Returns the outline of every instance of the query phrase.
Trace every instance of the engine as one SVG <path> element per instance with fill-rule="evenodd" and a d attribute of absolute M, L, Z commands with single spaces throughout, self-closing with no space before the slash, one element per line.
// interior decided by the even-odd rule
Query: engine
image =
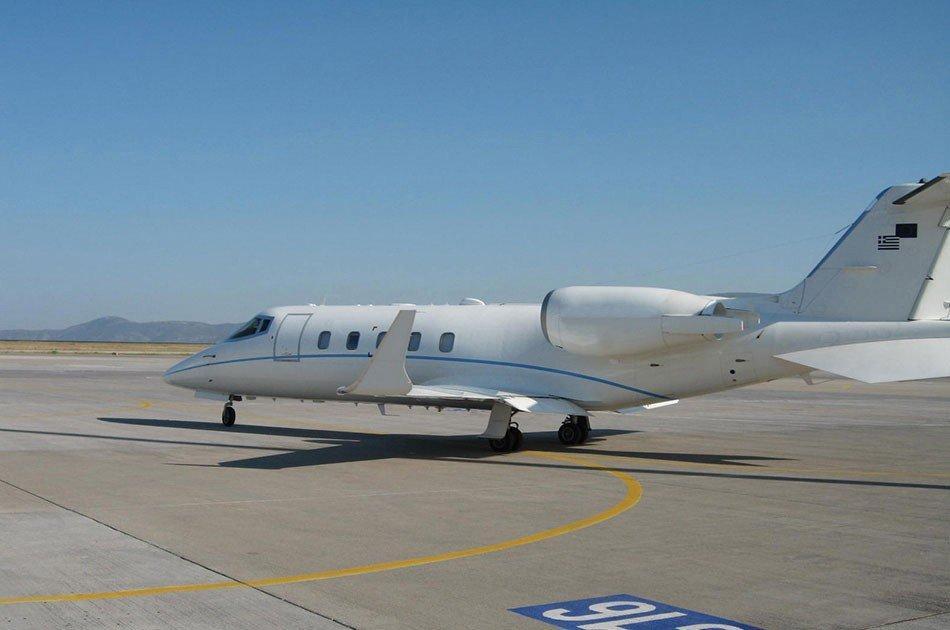
<path fill-rule="evenodd" d="M 726 334 L 737 333 L 743 329 L 743 320 L 730 316 L 727 308 L 719 301 L 713 298 L 670 289 L 643 287 L 613 287 L 577 286 L 558 289 L 548 293 L 543 302 L 541 312 L 541 324 L 544 335 L 549 343 L 574 354 L 602 357 L 623 357 L 690 344 L 714 341 Z"/>

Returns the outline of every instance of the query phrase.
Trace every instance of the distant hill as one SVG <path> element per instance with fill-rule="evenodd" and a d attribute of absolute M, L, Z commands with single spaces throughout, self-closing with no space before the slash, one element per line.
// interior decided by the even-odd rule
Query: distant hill
<path fill-rule="evenodd" d="M 29 330 L 0 330 L 0 340 L 73 341 L 149 342 L 212 343 L 223 339 L 236 330 L 239 324 L 209 324 L 200 322 L 178 321 L 135 322 L 119 317 L 111 316 L 96 319 L 63 329 Z"/>

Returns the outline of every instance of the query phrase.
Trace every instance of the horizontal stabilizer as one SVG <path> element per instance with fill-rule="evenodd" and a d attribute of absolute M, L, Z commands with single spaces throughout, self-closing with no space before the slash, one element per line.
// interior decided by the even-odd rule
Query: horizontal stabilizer
<path fill-rule="evenodd" d="M 875 383 L 950 377 L 950 338 L 923 338 L 919 339 L 905 339 L 859 343 L 825 347 L 776 355 L 777 358 L 864 382 Z"/>
<path fill-rule="evenodd" d="M 893 201 L 893 205 L 939 205 L 950 203 L 950 173 L 944 173 L 928 181 L 914 190 Z"/>

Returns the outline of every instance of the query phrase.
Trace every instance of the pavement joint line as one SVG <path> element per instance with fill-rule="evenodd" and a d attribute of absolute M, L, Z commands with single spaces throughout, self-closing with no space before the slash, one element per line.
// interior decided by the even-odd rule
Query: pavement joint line
<path fill-rule="evenodd" d="M 282 446 L 264 446 L 235 443 L 200 442 L 185 442 L 177 440 L 98 434 L 22 429 L 15 429 L 1 428 L 0 432 L 12 434 L 29 434 L 57 436 L 71 438 L 108 440 L 117 441 L 125 441 L 160 444 L 223 448 L 270 451 L 277 452 L 291 452 L 298 449 Z"/>
<path fill-rule="evenodd" d="M 352 425 L 342 424 L 332 424 L 312 422 L 307 422 L 307 428 L 325 430 L 342 431 L 353 430 Z M 242 417 L 249 415 L 252 419 L 263 420 L 271 420 L 275 419 L 272 415 L 268 415 L 264 413 L 260 413 L 261 409 L 255 409 L 255 405 L 241 406 Z M 162 400 L 155 403 L 158 407 L 180 411 L 193 412 L 194 408 L 192 406 L 176 402 Z M 376 435 L 389 435 L 386 432 L 366 429 L 359 429 L 359 432 Z M 298 404 L 304 405 L 308 404 L 302 401 Z M 395 414 L 389 417 L 399 417 Z M 150 408 L 153 403 L 149 403 Z M 293 403 L 292 399 L 288 402 Z M 369 405 L 373 403 L 365 403 Z M 146 408 L 139 406 L 142 409 Z"/>
<path fill-rule="evenodd" d="M 885 623 L 883 624 L 865 627 L 863 630 L 873 630 L 879 628 L 884 628 L 895 625 L 936 617 L 950 613 L 950 610 L 926 614 L 919 616 L 913 617 Z"/>
<path fill-rule="evenodd" d="M 354 627 L 322 614 L 317 611 L 261 588 L 240 582 L 228 575 L 152 542 L 136 536 L 98 519 L 21 487 L 6 480 L 0 479 L 1 483 L 34 497 L 49 504 L 87 519 L 114 531 L 178 558 L 187 563 L 197 566 L 218 575 L 235 581 L 227 583 L 237 586 L 246 586 L 267 596 L 278 600 L 322 618 L 338 624 L 352 630 L 356 630 Z M 0 599 L 0 605 L 17 602 L 8 602 L 4 599 Z M 71 601 L 62 599 L 53 601 Z"/>
<path fill-rule="evenodd" d="M 357 499 L 383 497 L 416 496 L 435 494 L 483 493 L 494 490 L 521 489 L 540 487 L 550 487 L 545 483 L 524 483 L 520 484 L 507 484 L 495 486 L 480 486 L 476 488 L 464 488 L 410 491 L 394 491 L 340 494 L 335 495 L 271 498 L 226 500 L 218 501 L 203 501 L 161 504 L 144 504 L 137 506 L 108 505 L 104 504 L 89 506 L 90 509 L 122 510 L 179 508 L 184 507 L 206 507 L 266 503 L 299 502 L 330 499 Z"/>
<path fill-rule="evenodd" d="M 651 459 L 647 457 L 632 458 L 614 454 L 600 453 L 596 456 L 615 461 L 624 461 L 631 464 L 631 459 L 636 460 L 648 459 L 654 465 L 668 466 L 672 468 L 681 467 L 696 467 L 714 470 L 726 469 L 760 473 L 774 472 L 812 474 L 821 473 L 833 475 L 852 475 L 912 477 L 950 478 L 950 473 L 930 472 L 895 471 L 891 470 L 869 471 L 841 468 L 800 468 L 764 465 L 732 464 L 720 464 L 697 462 L 670 462 L 659 459 Z M 736 460 L 742 460 L 738 456 Z"/>
<path fill-rule="evenodd" d="M 110 591 L 5 597 L 0 598 L 0 605 L 98 600 L 150 596 L 183 592 L 194 592 L 235 588 L 250 588 L 337 623 L 340 622 L 268 591 L 266 587 L 317 581 L 368 574 L 421 566 L 494 553 L 543 541 L 593 526 L 611 519 L 634 507 L 642 497 L 642 486 L 633 476 L 585 458 L 575 456 L 536 451 L 524 451 L 526 455 L 571 463 L 596 471 L 601 471 L 611 475 L 623 484 L 626 491 L 622 499 L 606 509 L 589 516 L 558 526 L 504 541 L 457 550 L 399 560 L 381 562 L 346 568 L 258 579 L 240 580 L 146 540 L 137 537 L 106 523 L 3 480 L 1 482 L 51 504 L 89 519 L 113 530 L 161 550 L 227 579 L 223 581 L 135 588 Z"/>

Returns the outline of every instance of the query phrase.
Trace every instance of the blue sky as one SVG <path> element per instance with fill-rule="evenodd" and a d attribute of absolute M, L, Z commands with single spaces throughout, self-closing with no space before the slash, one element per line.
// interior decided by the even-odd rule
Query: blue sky
<path fill-rule="evenodd" d="M 794 284 L 821 256 L 841 228 L 884 186 L 950 171 L 950 15 L 946 2 L 821 2 L 225 3 L 1 3 L 0 8 L 0 328 L 63 326 L 110 313 L 134 319 L 244 320 L 264 306 L 324 300 L 330 303 L 453 302 L 467 295 L 494 301 L 535 301 L 557 286 L 598 283 L 667 286 L 690 290 L 780 291 Z"/>

